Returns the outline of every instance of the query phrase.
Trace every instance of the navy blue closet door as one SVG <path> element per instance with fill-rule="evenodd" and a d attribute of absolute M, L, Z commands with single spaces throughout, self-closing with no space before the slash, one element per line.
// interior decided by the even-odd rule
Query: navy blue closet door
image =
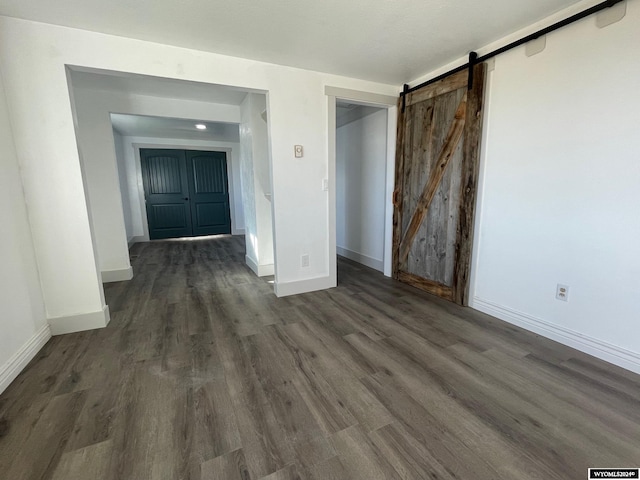
<path fill-rule="evenodd" d="M 190 184 L 191 192 L 191 212 L 193 231 L 193 235 L 230 234 L 231 230 L 226 156 L 225 152 L 206 152 L 186 151 L 186 157 L 191 180 Z"/>
<path fill-rule="evenodd" d="M 191 215 L 189 197 L 189 189 L 184 151 L 174 150 L 159 150 L 141 149 L 141 160 L 150 238 L 155 239 L 179 237 L 192 235 Z"/>
<path fill-rule="evenodd" d="M 156 239 L 231 233 L 226 153 L 161 149 L 141 149 L 141 163 L 150 239 Z"/>

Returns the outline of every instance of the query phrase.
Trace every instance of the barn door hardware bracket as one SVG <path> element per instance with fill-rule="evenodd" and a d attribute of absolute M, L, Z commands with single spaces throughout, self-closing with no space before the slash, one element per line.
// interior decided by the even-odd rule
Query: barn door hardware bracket
<path fill-rule="evenodd" d="M 474 74 L 474 68 L 477 63 L 478 54 L 474 51 L 469 52 L 468 71 L 468 89 L 470 92 L 473 88 Z"/>
<path fill-rule="evenodd" d="M 408 84 L 404 84 L 403 89 L 403 91 L 401 95 L 402 97 L 402 105 L 401 109 L 402 113 L 404 113 L 406 105 L 406 97 L 408 93 L 409 89 L 409 85 Z"/>

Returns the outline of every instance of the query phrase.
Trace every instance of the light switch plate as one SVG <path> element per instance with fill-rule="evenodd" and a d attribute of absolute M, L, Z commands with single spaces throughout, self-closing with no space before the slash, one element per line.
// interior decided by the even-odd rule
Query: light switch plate
<path fill-rule="evenodd" d="M 294 153 L 296 158 L 302 158 L 303 156 L 303 146 L 301 145 L 295 145 L 294 148 Z"/>

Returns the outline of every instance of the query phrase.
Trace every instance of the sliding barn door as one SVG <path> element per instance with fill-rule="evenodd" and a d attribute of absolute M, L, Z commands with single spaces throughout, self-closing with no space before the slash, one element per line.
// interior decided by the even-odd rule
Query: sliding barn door
<path fill-rule="evenodd" d="M 394 223 L 393 256 L 394 275 L 397 279 L 462 305 L 467 304 L 470 263 L 482 117 L 482 105 L 485 64 L 479 64 L 474 69 L 472 89 L 468 84 L 468 72 L 464 71 L 408 94 L 405 99 L 404 110 L 400 99 L 394 203 Z"/>

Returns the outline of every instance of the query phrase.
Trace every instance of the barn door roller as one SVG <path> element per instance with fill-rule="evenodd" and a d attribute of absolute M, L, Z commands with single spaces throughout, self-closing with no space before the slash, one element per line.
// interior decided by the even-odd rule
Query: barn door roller
<path fill-rule="evenodd" d="M 469 53 L 468 70 L 468 89 L 470 92 L 473 88 L 474 74 L 474 68 L 477 63 L 478 54 L 473 51 Z"/>
<path fill-rule="evenodd" d="M 408 84 L 404 84 L 402 95 L 402 106 L 401 110 L 403 114 L 404 113 L 406 105 L 406 97 L 409 90 L 409 86 Z"/>

